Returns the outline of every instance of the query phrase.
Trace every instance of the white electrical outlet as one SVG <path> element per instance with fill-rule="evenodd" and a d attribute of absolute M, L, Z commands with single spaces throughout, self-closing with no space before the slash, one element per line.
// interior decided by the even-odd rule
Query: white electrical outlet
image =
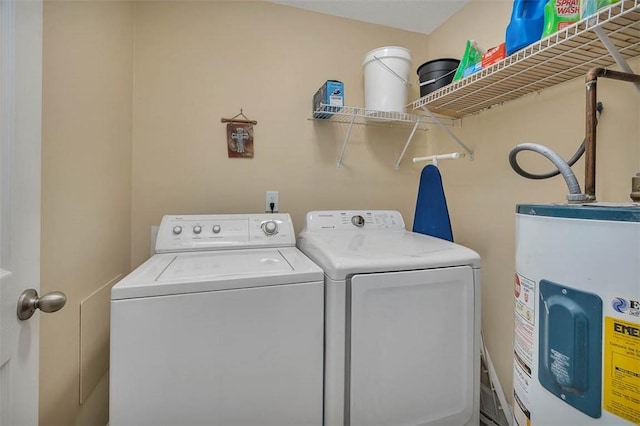
<path fill-rule="evenodd" d="M 277 191 L 266 191 L 266 192 L 265 212 L 271 213 L 275 213 L 279 211 L 279 192 Z M 271 204 L 273 203 L 273 209 L 271 205 Z"/>

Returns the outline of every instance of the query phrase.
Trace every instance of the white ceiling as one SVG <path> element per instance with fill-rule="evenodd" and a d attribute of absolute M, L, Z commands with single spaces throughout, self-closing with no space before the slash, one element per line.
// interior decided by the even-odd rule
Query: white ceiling
<path fill-rule="evenodd" d="M 420 33 L 429 34 L 456 12 L 464 6 L 470 0 L 270 0 L 271 2 L 362 21 Z"/>

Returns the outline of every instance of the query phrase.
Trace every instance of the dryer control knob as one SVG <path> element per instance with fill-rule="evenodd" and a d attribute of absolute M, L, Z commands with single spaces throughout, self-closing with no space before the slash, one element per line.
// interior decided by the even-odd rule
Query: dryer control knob
<path fill-rule="evenodd" d="M 267 235 L 275 235 L 278 231 L 278 226 L 276 222 L 272 220 L 265 222 L 262 225 L 263 232 Z"/>
<path fill-rule="evenodd" d="M 199 225 L 197 225 L 193 227 L 193 232 L 196 234 L 200 234 L 202 231 L 202 227 Z"/>
<path fill-rule="evenodd" d="M 365 224 L 365 220 L 363 216 L 359 215 L 356 215 L 351 218 L 351 222 L 356 226 L 359 227 L 363 227 Z"/>
<path fill-rule="evenodd" d="M 182 226 L 178 225 L 176 226 L 174 226 L 172 230 L 173 234 L 178 235 L 182 233 Z"/>
<path fill-rule="evenodd" d="M 216 234 L 220 233 L 221 229 L 220 225 L 213 225 L 213 226 L 212 230 L 214 234 Z"/>

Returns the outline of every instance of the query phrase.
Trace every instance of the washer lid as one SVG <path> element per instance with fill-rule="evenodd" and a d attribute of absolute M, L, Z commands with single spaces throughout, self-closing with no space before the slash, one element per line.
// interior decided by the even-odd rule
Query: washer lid
<path fill-rule="evenodd" d="M 388 272 L 468 265 L 476 268 L 480 268 L 480 256 L 472 250 L 454 243 L 433 237 L 404 230 L 393 230 L 368 232 L 364 229 L 354 231 L 335 231 L 315 232 L 303 231 L 298 237 L 298 247 L 322 268 L 328 276 L 335 280 L 343 280 L 357 273 Z"/>
<path fill-rule="evenodd" d="M 234 289 L 309 282 L 323 280 L 323 271 L 293 246 L 277 249 L 258 249 L 203 252 L 170 253 L 156 254 L 113 287 L 111 294 L 111 300 Z"/>

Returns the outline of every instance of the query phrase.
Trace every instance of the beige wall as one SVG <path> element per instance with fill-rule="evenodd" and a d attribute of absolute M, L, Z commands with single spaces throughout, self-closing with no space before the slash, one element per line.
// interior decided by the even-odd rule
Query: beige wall
<path fill-rule="evenodd" d="M 107 381 L 104 372 L 106 306 L 110 281 L 148 258 L 150 229 L 166 213 L 230 213 L 263 211 L 265 190 L 280 190 L 280 211 L 291 212 L 298 232 L 308 210 L 362 208 L 400 210 L 411 227 L 419 174 L 423 164 L 412 165 L 410 157 L 459 150 L 442 131 L 418 132 L 398 172 L 392 168 L 411 129 L 356 126 L 346 151 L 343 168 L 335 167 L 347 126 L 309 120 L 312 93 L 328 78 L 344 81 L 347 105 L 363 106 L 362 59 L 367 50 L 386 45 L 402 45 L 413 52 L 412 81 L 416 67 L 429 59 L 461 56 L 466 39 L 475 38 L 485 49 L 500 42 L 509 18 L 511 2 L 474 0 L 429 37 L 417 34 L 262 2 L 152 2 L 45 2 L 44 65 L 42 291 L 65 290 L 70 302 L 59 314 L 41 317 L 41 424 L 98 424 L 106 422 Z M 456 240 L 478 251 L 483 259 L 483 329 L 506 394 L 511 395 L 512 306 L 514 207 L 519 202 L 563 202 L 566 190 L 561 178 L 531 182 L 512 173 L 507 160 L 508 151 L 519 142 L 530 141 L 549 145 L 565 158 L 571 155 L 584 134 L 584 88 L 581 81 L 574 81 L 464 119 L 454 131 L 475 150 L 475 159 L 440 163 Z M 603 80 L 598 87 L 605 109 L 598 132 L 598 197 L 607 201 L 627 200 L 630 176 L 638 170 L 638 96 L 627 84 Z M 235 116 L 240 110 L 259 123 L 255 128 L 255 159 L 227 159 L 225 128 L 219 118 Z M 523 153 L 522 162 L 534 170 L 549 170 L 549 164 Z M 582 182 L 582 160 L 574 168 Z M 409 99 L 418 98 L 415 86 Z M 79 406 L 81 393 L 88 401 Z"/>
<path fill-rule="evenodd" d="M 343 168 L 337 168 L 336 163 L 347 126 L 310 121 L 312 94 L 328 79 L 337 79 L 345 83 L 346 104 L 363 107 L 362 59 L 367 51 L 381 46 L 400 45 L 409 48 L 414 56 L 414 64 L 426 60 L 427 36 L 262 2 L 210 2 L 136 2 L 135 7 L 135 61 L 132 262 L 134 267 L 148 257 L 150 227 L 159 223 L 163 214 L 263 212 L 266 189 L 280 191 L 280 211 L 291 213 L 297 230 L 301 229 L 306 212 L 315 209 L 361 208 L 398 209 L 412 222 L 420 166 L 411 163 L 410 157 L 426 153 L 426 133 L 418 132 L 399 171 L 392 168 L 411 130 L 359 126 L 354 130 L 345 154 Z M 219 119 L 236 115 L 242 107 L 249 118 L 259 121 L 254 128 L 255 157 L 251 159 L 229 159 L 227 155 L 225 126 Z M 418 95 L 415 87 L 410 100 Z M 411 78 L 417 80 L 414 66 Z"/>
<path fill-rule="evenodd" d="M 127 2 L 87 2 L 47 1 L 44 5 L 43 64 L 42 177 L 42 228 L 41 293 L 58 290 L 66 293 L 68 301 L 63 310 L 55 314 L 41 314 L 40 407 L 39 419 L 42 425 L 105 424 L 108 417 L 107 382 L 105 374 L 108 364 L 109 289 L 112 281 L 130 270 L 130 225 L 132 114 L 132 4 Z"/>
<path fill-rule="evenodd" d="M 513 290 L 514 264 L 514 211 L 517 203 L 548 203 L 565 201 L 566 185 L 560 176 L 544 181 L 527 180 L 514 173 L 508 164 L 508 153 L 516 145 L 527 141 L 546 145 L 568 160 L 584 138 L 585 94 L 584 79 L 580 79 L 530 95 L 495 108 L 463 119 L 460 129 L 455 129 L 456 134 L 475 150 L 475 159 L 471 161 L 444 162 L 440 165 L 456 240 L 480 252 L 483 264 L 483 328 L 489 350 L 507 397 L 511 400 L 512 384 Z M 605 106 L 598 129 L 597 176 L 597 198 L 602 201 L 628 202 L 631 177 L 640 169 L 639 122 L 640 109 L 638 93 L 629 83 L 601 79 L 598 83 L 598 96 Z M 483 48 L 490 48 L 504 40 L 504 30 L 510 18 L 511 2 L 474 0 L 429 37 L 429 52 L 433 59 L 441 57 L 461 57 L 466 39 L 476 39 Z M 535 172 L 552 170 L 551 163 L 531 153 L 521 153 L 518 158 L 525 169 Z M 447 152 L 457 149 L 448 137 L 438 130 L 429 134 L 429 146 L 436 151 Z M 572 167 L 584 189 L 584 159 Z M 637 72 L 640 68 L 639 61 L 630 63 Z"/>

